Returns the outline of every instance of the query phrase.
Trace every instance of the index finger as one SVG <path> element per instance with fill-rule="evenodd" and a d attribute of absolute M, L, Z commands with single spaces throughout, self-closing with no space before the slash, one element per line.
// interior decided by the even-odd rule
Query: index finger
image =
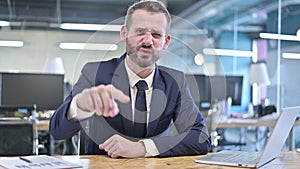
<path fill-rule="evenodd" d="M 116 88 L 112 85 L 112 98 L 121 102 L 122 103 L 128 103 L 130 100 L 129 96 L 125 95 L 122 91 Z"/>

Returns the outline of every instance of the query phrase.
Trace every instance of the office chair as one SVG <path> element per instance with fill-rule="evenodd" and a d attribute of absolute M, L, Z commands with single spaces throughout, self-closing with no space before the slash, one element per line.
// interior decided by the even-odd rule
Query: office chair
<path fill-rule="evenodd" d="M 82 155 L 86 154 L 87 150 L 87 142 L 89 135 L 88 137 L 89 129 L 89 125 L 90 125 L 88 120 L 83 120 L 85 121 L 81 122 L 82 128 L 79 132 L 78 135 L 78 155 Z"/>
<path fill-rule="evenodd" d="M 219 122 L 224 120 L 224 119 L 228 118 L 226 113 L 224 111 L 226 110 L 225 101 L 223 100 L 219 100 L 221 101 L 216 101 L 214 104 L 210 105 L 207 115 L 206 121 L 208 128 L 209 134 L 210 132 L 210 137 L 212 145 L 212 149 L 211 150 L 212 152 L 216 152 L 223 149 L 222 147 L 227 146 L 239 146 L 240 148 L 245 145 L 245 143 L 239 142 L 234 142 L 228 141 L 225 137 L 225 129 L 219 128 L 218 127 Z"/>
<path fill-rule="evenodd" d="M 52 138 L 52 143 L 51 143 L 53 146 L 50 154 L 53 155 L 85 155 L 87 151 L 87 145 L 86 147 L 87 142 L 87 138 L 88 136 L 86 132 L 88 132 L 86 126 L 87 128 L 86 124 L 82 124 L 83 126 L 83 128 L 76 134 L 70 138 L 62 140 L 54 140 L 56 139 Z"/>
<path fill-rule="evenodd" d="M 35 116 L 36 114 L 36 106 L 34 105 L 32 106 L 0 106 L 0 136 L 1 134 L 0 141 L 0 156 L 10 156 L 31 155 L 38 155 L 38 134 L 36 120 Z"/>

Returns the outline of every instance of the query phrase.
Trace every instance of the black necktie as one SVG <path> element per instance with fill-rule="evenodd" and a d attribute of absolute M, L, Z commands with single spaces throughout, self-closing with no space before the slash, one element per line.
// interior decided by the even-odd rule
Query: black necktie
<path fill-rule="evenodd" d="M 134 123 L 134 129 L 135 137 L 141 138 L 145 137 L 146 133 L 147 121 L 147 116 L 146 99 L 145 90 L 148 88 L 147 83 L 143 80 L 141 80 L 137 82 L 135 86 L 137 87 L 137 93 L 135 103 Z"/>

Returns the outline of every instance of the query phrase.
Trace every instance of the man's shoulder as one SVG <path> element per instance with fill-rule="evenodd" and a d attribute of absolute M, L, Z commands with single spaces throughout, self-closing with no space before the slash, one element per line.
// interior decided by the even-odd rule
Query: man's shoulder
<path fill-rule="evenodd" d="M 121 58 L 112 58 L 108 60 L 94 61 L 88 62 L 84 65 L 91 66 L 97 66 L 101 64 L 110 64 L 119 62 Z"/>
<path fill-rule="evenodd" d="M 108 68 L 112 66 L 113 65 L 119 64 L 121 60 L 121 58 L 111 58 L 113 59 L 99 61 L 89 62 L 88 62 L 84 65 L 83 69 L 92 70 L 97 70 L 100 66 L 103 67 L 108 67 Z"/>
<path fill-rule="evenodd" d="M 179 70 L 172 68 L 160 65 L 158 65 L 158 69 L 161 70 L 171 72 L 182 74 L 183 72 Z"/>
<path fill-rule="evenodd" d="M 175 69 L 173 68 L 162 66 L 158 66 L 159 74 L 162 79 L 164 79 L 165 82 L 175 84 L 179 84 L 179 86 L 183 85 L 185 80 L 185 77 L 183 72 Z"/>
<path fill-rule="evenodd" d="M 158 68 L 159 71 L 163 74 L 165 74 L 173 76 L 182 76 L 184 73 L 182 71 L 172 68 L 159 65 Z"/>

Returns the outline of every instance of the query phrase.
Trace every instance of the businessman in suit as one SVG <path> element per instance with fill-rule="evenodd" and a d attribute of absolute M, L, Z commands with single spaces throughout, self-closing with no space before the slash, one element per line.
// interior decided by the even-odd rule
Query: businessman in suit
<path fill-rule="evenodd" d="M 126 43 L 126 53 L 120 57 L 107 61 L 87 63 L 83 68 L 80 76 L 71 93 L 53 115 L 50 121 L 50 133 L 56 139 L 66 139 L 71 137 L 81 130 L 85 131 L 88 136 L 86 143 L 86 154 L 106 154 L 113 158 L 123 157 L 127 158 L 159 156 L 157 157 L 165 157 L 187 155 L 206 154 L 210 149 L 210 142 L 204 118 L 194 103 L 189 90 L 184 74 L 176 70 L 157 65 L 156 61 L 161 57 L 161 52 L 167 48 L 171 38 L 169 33 L 171 21 L 170 14 L 161 2 L 152 0 L 136 2 L 128 8 L 124 25 L 120 31 L 121 40 Z"/>

